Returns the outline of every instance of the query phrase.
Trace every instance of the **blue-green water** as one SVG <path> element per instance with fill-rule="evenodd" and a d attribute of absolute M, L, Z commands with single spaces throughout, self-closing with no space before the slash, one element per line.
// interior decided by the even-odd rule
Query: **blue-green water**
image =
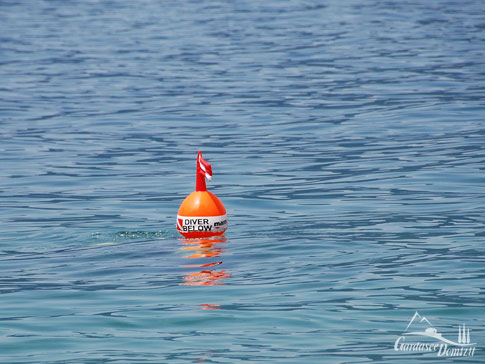
<path fill-rule="evenodd" d="M 327 1 L 202 2 L 190 1 L 0 1 L 0 362 L 4 363 L 374 363 L 485 362 L 485 227 L 485 21 L 482 1 Z M 195 155 L 199 148 L 213 168 L 214 178 L 208 187 L 222 199 L 229 214 L 229 228 L 223 241 L 183 242 L 174 227 L 178 206 L 195 185 Z M 445 337 L 456 341 L 459 326 L 466 323 L 476 350 L 473 357 L 445 358 L 433 353 L 395 351 L 394 345 L 417 310 Z"/>

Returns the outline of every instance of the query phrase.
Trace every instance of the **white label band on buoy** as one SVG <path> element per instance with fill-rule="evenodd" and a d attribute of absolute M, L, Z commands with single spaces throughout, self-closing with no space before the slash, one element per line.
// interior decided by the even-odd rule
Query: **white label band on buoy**
<path fill-rule="evenodd" d="M 216 233 L 226 231 L 228 224 L 226 213 L 225 215 L 216 216 L 194 217 L 189 217 L 177 215 L 177 229 L 182 232 L 212 232 Z"/>

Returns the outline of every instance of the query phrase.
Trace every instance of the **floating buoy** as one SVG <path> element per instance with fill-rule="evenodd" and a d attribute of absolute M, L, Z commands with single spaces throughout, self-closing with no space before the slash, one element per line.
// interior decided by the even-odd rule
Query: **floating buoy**
<path fill-rule="evenodd" d="M 212 180 L 212 172 L 211 165 L 202 158 L 202 154 L 199 150 L 197 157 L 196 186 L 196 190 L 186 197 L 180 206 L 177 217 L 177 229 L 185 238 L 203 238 L 221 235 L 226 231 L 228 224 L 226 211 L 222 203 L 216 195 L 207 190 L 205 179 Z"/>

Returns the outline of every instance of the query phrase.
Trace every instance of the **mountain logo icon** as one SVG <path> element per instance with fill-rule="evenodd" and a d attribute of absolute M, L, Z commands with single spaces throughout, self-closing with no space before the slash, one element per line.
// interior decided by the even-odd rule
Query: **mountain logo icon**
<path fill-rule="evenodd" d="M 405 330 L 407 331 L 413 324 L 416 325 L 416 323 L 422 324 L 423 323 L 429 327 L 426 328 L 431 328 L 433 327 L 430 321 L 424 316 L 422 316 L 416 311 L 414 315 L 410 321 L 409 322 Z"/>
<path fill-rule="evenodd" d="M 470 329 L 466 328 L 465 324 L 459 326 L 458 331 L 458 337 L 457 341 L 453 341 L 443 337 L 441 333 L 438 333 L 437 329 L 433 327 L 431 323 L 425 316 L 421 316 L 417 310 L 414 315 L 408 324 L 405 331 L 402 335 L 405 336 L 410 335 L 423 336 L 433 338 L 443 342 L 447 344 L 457 346 L 464 347 L 476 345 L 476 343 L 470 343 Z M 410 332 L 409 329 L 415 327 L 417 328 Z M 419 331 L 414 331 L 415 330 L 421 330 Z"/>

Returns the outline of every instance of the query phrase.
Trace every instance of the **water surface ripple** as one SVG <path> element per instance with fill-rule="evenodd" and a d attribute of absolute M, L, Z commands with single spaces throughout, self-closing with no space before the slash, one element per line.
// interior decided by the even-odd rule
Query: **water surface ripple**
<path fill-rule="evenodd" d="M 483 363 L 485 359 L 484 301 L 485 109 L 485 37 L 484 6 L 482 1 L 261 1 L 50 1 L 27 2 L 0 1 L 0 362 L 21 364 L 136 363 L 429 363 L 437 354 L 394 351 L 394 343 L 417 310 L 445 337 L 455 341 L 459 325 L 466 324 L 477 347 L 474 357 L 445 359 L 449 362 Z M 194 188 L 195 156 L 199 148 L 213 167 L 214 178 L 208 187 L 223 200 L 230 218 L 225 240 L 188 242 L 179 239 L 174 220 L 180 202 Z"/>

